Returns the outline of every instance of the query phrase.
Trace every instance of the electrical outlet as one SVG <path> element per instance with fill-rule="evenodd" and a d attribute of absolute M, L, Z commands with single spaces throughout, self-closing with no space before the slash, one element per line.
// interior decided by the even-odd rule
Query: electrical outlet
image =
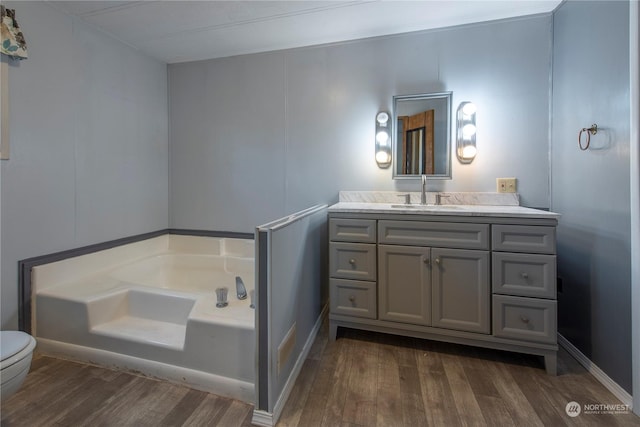
<path fill-rule="evenodd" d="M 516 178 L 498 178 L 496 179 L 497 187 L 497 192 L 500 193 L 515 193 L 516 191 Z"/>

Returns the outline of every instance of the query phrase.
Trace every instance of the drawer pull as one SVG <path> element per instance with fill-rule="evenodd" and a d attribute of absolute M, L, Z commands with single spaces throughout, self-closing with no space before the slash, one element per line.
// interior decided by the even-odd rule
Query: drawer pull
<path fill-rule="evenodd" d="M 356 297 L 354 295 L 350 295 L 348 298 L 351 303 L 355 303 Z"/>
<path fill-rule="evenodd" d="M 527 272 L 523 272 L 522 271 L 521 276 L 524 279 L 528 279 L 529 277 L 528 273 Z"/>
<path fill-rule="evenodd" d="M 529 322 L 529 318 L 528 318 L 525 316 L 521 316 L 520 318 L 523 323 L 528 324 Z"/>
<path fill-rule="evenodd" d="M 349 260 L 349 264 L 354 265 L 356 264 L 356 260 L 352 258 L 350 259 Z"/>

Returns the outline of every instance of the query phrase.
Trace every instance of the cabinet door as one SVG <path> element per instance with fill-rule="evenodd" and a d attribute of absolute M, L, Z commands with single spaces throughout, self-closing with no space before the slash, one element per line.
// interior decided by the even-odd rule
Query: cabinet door
<path fill-rule="evenodd" d="M 431 248 L 432 264 L 432 289 L 433 307 L 432 326 L 443 328 L 482 333 L 490 333 L 489 251 Z"/>
<path fill-rule="evenodd" d="M 386 245 L 378 245 L 379 273 L 378 314 L 379 320 L 384 320 L 423 325 L 431 325 L 431 317 L 430 248 Z"/>

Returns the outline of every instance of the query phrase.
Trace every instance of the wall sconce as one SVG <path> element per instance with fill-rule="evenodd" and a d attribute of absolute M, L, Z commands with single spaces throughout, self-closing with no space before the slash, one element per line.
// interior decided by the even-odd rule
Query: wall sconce
<path fill-rule="evenodd" d="M 376 116 L 375 147 L 375 157 L 378 167 L 383 168 L 388 168 L 391 164 L 391 139 L 389 118 L 389 114 L 385 112 L 379 112 Z"/>
<path fill-rule="evenodd" d="M 470 102 L 462 102 L 457 109 L 457 154 L 458 160 L 462 163 L 467 164 L 471 163 L 477 154 L 476 141 L 476 106 Z"/>

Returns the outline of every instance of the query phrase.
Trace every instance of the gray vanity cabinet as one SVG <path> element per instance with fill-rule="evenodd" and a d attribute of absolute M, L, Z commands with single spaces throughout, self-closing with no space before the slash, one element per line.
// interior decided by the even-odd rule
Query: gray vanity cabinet
<path fill-rule="evenodd" d="M 510 339 L 537 344 L 557 345 L 556 256 L 556 246 L 555 227 L 522 225 L 500 225 L 492 226 L 492 251 L 493 333 L 494 337 Z M 556 354 L 545 355 L 545 363 L 548 371 L 552 373 L 556 372 Z"/>
<path fill-rule="evenodd" d="M 378 286 L 378 307 L 379 319 L 427 326 L 431 325 L 432 306 L 431 253 L 430 248 L 411 246 L 378 245 L 378 254 L 379 277 Z"/>
<path fill-rule="evenodd" d="M 340 326 L 540 355 L 544 356 L 547 373 L 556 374 L 557 335 L 556 318 L 556 293 L 555 218 L 528 218 L 487 216 L 405 215 L 378 213 L 341 213 L 330 213 L 329 221 L 330 317 L 330 338 L 335 339 Z"/>
<path fill-rule="evenodd" d="M 376 282 L 377 278 L 376 247 L 376 221 L 365 219 L 342 219 L 329 221 L 330 247 L 329 259 L 330 281 L 330 309 L 331 313 L 353 317 L 373 319 L 377 318 L 376 302 L 377 298 Z"/>
<path fill-rule="evenodd" d="M 490 260 L 489 251 L 435 248 L 432 251 L 432 297 L 433 301 L 432 326 L 442 328 L 486 334 L 490 334 L 490 282 L 489 278 Z"/>
<path fill-rule="evenodd" d="M 379 319 L 420 325 L 490 334 L 489 252 L 485 251 L 408 246 L 378 245 L 378 256 L 379 277 L 378 284 L 378 307 Z"/>
<path fill-rule="evenodd" d="M 379 220 L 378 225 L 378 262 L 380 278 L 378 282 L 379 300 L 379 319 L 389 320 L 463 331 L 490 333 L 489 246 L 489 224 L 428 221 L 409 221 Z"/>

